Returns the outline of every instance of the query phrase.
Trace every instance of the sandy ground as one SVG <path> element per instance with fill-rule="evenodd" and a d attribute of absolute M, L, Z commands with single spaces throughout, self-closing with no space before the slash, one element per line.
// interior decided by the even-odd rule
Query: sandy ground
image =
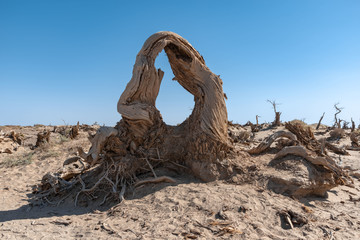
<path fill-rule="evenodd" d="M 40 181 L 43 175 L 60 167 L 65 159 L 76 155 L 78 146 L 88 149 L 90 144 L 87 138 L 89 133 L 93 134 L 98 126 L 93 126 L 89 129 L 82 128 L 78 137 L 73 140 L 64 137 L 58 133 L 51 133 L 50 144 L 31 150 L 36 141 L 36 134 L 45 129 L 54 129 L 49 126 L 22 127 L 14 126 L 0 127 L 2 137 L 13 131 L 23 134 L 25 141 L 20 145 L 8 140 L 0 142 L 0 151 L 4 152 L 7 147 L 12 153 L 0 153 L 0 239 L 360 239 L 360 181 L 354 177 L 354 187 L 340 186 L 332 189 L 325 198 L 309 197 L 298 199 L 276 193 L 267 187 L 267 176 L 276 172 L 269 164 L 275 154 L 274 149 L 264 154 L 244 159 L 244 173 L 229 180 L 204 183 L 188 175 L 165 169 L 157 169 L 158 176 L 165 174 L 174 178 L 177 183 L 168 183 L 148 184 L 132 190 L 125 195 L 125 200 L 119 204 L 113 202 L 100 206 L 96 203 L 75 207 L 73 196 L 59 205 L 50 202 L 37 205 L 32 204 L 29 199 L 32 195 L 32 187 Z M 360 170 L 360 152 L 350 151 L 350 156 L 333 155 L 341 166 L 356 170 Z M 239 144 L 238 148 L 250 148 L 278 129 L 269 129 L 256 134 L 250 144 Z M 305 221 L 291 227 L 281 213 L 284 212 L 296 214 Z M 340 146 L 350 143 L 346 136 L 342 141 L 335 143 Z"/>

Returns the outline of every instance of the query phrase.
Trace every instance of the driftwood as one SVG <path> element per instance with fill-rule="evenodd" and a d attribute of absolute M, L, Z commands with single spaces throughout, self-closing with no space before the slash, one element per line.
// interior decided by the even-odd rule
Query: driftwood
<path fill-rule="evenodd" d="M 316 127 L 316 130 L 318 130 L 321 124 L 321 122 L 325 114 L 325 112 L 324 112 L 319 121 Z"/>
<path fill-rule="evenodd" d="M 293 133 L 285 131 L 278 131 L 268 137 L 256 147 L 249 150 L 247 152 L 251 154 L 258 154 L 263 152 L 270 148 L 271 144 L 278 138 L 284 137 L 289 139 L 293 141 L 297 141 L 297 139 L 295 135 Z"/>

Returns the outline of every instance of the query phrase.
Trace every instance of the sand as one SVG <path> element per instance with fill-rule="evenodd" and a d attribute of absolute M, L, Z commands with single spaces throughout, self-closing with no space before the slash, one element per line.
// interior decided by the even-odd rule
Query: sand
<path fill-rule="evenodd" d="M 75 206 L 73 196 L 60 203 L 44 202 L 36 205 L 30 200 L 33 186 L 39 183 L 43 175 L 62 166 L 64 160 L 77 154 L 77 147 L 89 148 L 88 133 L 93 134 L 99 126 L 80 129 L 80 135 L 74 140 L 62 137 L 60 133 L 51 133 L 50 144 L 31 150 L 36 141 L 36 134 L 45 129 L 52 130 L 54 127 L 38 125 L 33 127 L 5 126 L 1 128 L 0 138 L 5 139 L 6 134 L 12 131 L 23 133 L 24 140 L 21 146 L 6 139 L 0 142 L 0 207 L 0 239 L 360 239 L 360 179 L 353 178 L 354 186 L 339 186 L 329 191 L 326 197 L 308 197 L 297 199 L 286 194 L 280 194 L 270 189 L 268 183 L 269 177 L 280 173 L 285 177 L 292 178 L 295 173 L 269 165 L 276 153 L 275 146 L 265 153 L 257 156 L 240 155 L 243 160 L 243 174 L 235 176 L 227 181 L 202 182 L 188 174 L 168 169 L 156 169 L 157 176 L 167 175 L 175 179 L 176 183 L 160 183 L 143 185 L 128 192 L 123 203 L 107 202 L 102 206 L 98 205 L 100 199 Z M 333 155 L 343 167 L 353 170 L 353 177 L 360 173 L 360 152 L 350 151 L 350 156 Z M 242 149 L 254 146 L 267 136 L 283 127 L 271 129 L 258 132 L 251 142 L 238 144 L 237 148 Z M 299 222 L 291 228 L 286 219 L 285 214 L 295 214 Z M 346 137 L 335 144 L 339 146 L 348 144 L 350 140 Z M 7 147 L 12 153 L 2 153 Z M 19 162 L 17 166 L 10 166 L 15 161 Z M 243 129 L 249 131 L 248 127 Z"/>

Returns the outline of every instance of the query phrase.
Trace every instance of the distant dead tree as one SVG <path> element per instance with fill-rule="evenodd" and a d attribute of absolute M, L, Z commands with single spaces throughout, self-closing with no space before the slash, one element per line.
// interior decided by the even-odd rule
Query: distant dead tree
<path fill-rule="evenodd" d="M 355 123 L 351 117 L 352 128 L 351 126 L 351 132 L 354 132 L 355 130 Z"/>
<path fill-rule="evenodd" d="M 319 121 L 316 127 L 316 130 L 318 130 L 321 124 L 321 122 L 325 114 L 325 112 L 324 112 Z"/>
<path fill-rule="evenodd" d="M 273 123 L 271 124 L 274 126 L 279 126 L 281 125 L 280 118 L 281 112 L 277 112 L 276 107 L 276 106 L 280 104 L 276 103 L 276 102 L 274 99 L 273 101 L 267 100 L 267 103 L 268 101 L 271 105 L 272 104 L 274 111 L 275 115 L 275 119 Z"/>
<path fill-rule="evenodd" d="M 343 109 L 342 107 L 338 107 L 339 103 L 335 103 L 337 104 L 334 104 L 334 108 L 336 109 L 336 112 L 334 116 L 335 120 L 334 127 L 337 126 L 337 128 L 341 128 L 341 121 L 343 120 L 338 119 L 337 116 Z"/>
<path fill-rule="evenodd" d="M 256 124 L 258 127 L 259 123 L 258 118 L 262 116 L 256 115 Z"/>

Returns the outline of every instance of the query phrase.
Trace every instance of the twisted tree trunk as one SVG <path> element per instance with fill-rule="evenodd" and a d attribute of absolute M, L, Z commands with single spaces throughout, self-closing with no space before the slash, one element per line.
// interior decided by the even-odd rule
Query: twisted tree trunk
<path fill-rule="evenodd" d="M 149 37 L 138 54 L 133 70 L 133 75 L 125 90 L 122 94 L 118 102 L 117 108 L 123 119 L 117 127 L 120 132 L 126 132 L 129 136 L 129 144 L 135 153 L 140 147 L 147 150 L 156 146 L 160 151 L 161 158 L 178 159 L 191 168 L 196 175 L 205 180 L 213 180 L 220 177 L 216 171 L 217 159 L 224 158 L 229 147 L 227 128 L 227 113 L 222 86 L 222 81 L 219 76 L 212 73 L 206 65 L 202 56 L 182 37 L 172 32 L 159 32 Z M 164 73 L 159 69 L 154 68 L 157 55 L 164 49 L 167 55 L 176 81 L 194 96 L 195 106 L 191 115 L 180 126 L 167 126 L 163 121 L 160 113 L 154 104 L 156 100 Z"/>

